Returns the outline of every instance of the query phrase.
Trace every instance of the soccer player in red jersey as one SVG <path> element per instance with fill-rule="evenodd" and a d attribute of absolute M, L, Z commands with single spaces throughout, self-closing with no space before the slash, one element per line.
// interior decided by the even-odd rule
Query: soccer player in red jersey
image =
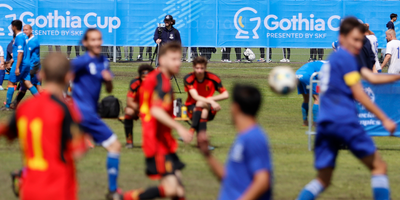
<path fill-rule="evenodd" d="M 124 193 L 124 200 L 133 200 L 163 198 L 172 198 L 178 200 L 184 200 L 184 189 L 182 184 L 180 171 L 185 166 L 179 159 L 176 153 L 178 145 L 171 133 L 171 129 L 175 129 L 185 142 L 190 142 L 192 138 L 192 134 L 179 123 L 173 119 L 173 93 L 170 78 L 178 73 L 181 63 L 181 45 L 173 42 L 171 42 L 162 46 L 159 55 L 159 68 L 149 73 L 142 85 L 139 93 L 140 97 L 140 115 L 142 123 L 143 133 L 143 149 L 146 159 L 146 173 L 151 179 L 160 179 L 160 185 L 156 187 L 151 187 L 144 190 L 135 190 Z"/>
<path fill-rule="evenodd" d="M 143 64 L 139 66 L 138 71 L 139 77 L 136 78 L 131 81 L 129 89 L 127 96 L 127 106 L 125 109 L 125 117 L 124 124 L 126 139 L 126 148 L 133 148 L 133 120 L 137 120 L 139 117 L 139 95 L 138 93 L 142 83 L 150 72 L 153 71 L 153 67 L 147 64 Z"/>
<path fill-rule="evenodd" d="M 80 120 L 80 116 L 71 104 L 66 104 L 63 99 L 63 90 L 69 80 L 73 76 L 69 73 L 70 67 L 70 63 L 63 54 L 51 54 L 43 60 L 43 68 L 40 73 L 46 81 L 45 89 L 42 95 L 27 100 L 19 106 L 8 124 L 0 124 L 0 136 L 4 136 L 11 140 L 18 138 L 21 146 L 24 168 L 22 171 L 22 183 L 19 194 L 21 200 L 73 200 L 77 199 L 77 184 L 74 158 L 83 154 L 86 149 L 83 136 L 80 132 L 77 124 Z"/>
<path fill-rule="evenodd" d="M 206 131 L 207 127 L 207 121 L 213 120 L 216 114 L 222 107 L 216 101 L 226 100 L 229 96 L 228 91 L 224 88 L 220 79 L 217 75 L 207 71 L 207 60 L 203 57 L 198 57 L 193 60 L 193 72 L 186 75 L 184 79 L 185 91 L 188 92 L 188 97 L 185 104 L 188 109 L 188 115 L 192 120 L 191 132 L 195 132 Z M 221 94 L 214 96 L 214 94 L 217 91 Z"/>

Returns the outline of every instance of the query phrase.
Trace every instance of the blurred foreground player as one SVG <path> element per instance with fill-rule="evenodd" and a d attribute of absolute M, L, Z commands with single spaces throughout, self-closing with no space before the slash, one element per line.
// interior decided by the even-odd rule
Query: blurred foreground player
<path fill-rule="evenodd" d="M 186 75 L 184 79 L 185 91 L 188 92 L 188 97 L 185 104 L 188 109 L 188 116 L 192 121 L 191 132 L 197 131 L 198 132 L 202 131 L 206 131 L 207 127 L 207 122 L 213 120 L 216 114 L 222 107 L 216 101 L 226 100 L 229 96 L 228 91 L 224 88 L 220 79 L 217 75 L 207 71 L 207 64 L 208 62 L 206 58 L 201 56 L 197 57 L 193 60 L 193 72 Z M 214 96 L 214 94 L 217 91 L 221 94 Z"/>
<path fill-rule="evenodd" d="M 180 160 L 176 153 L 178 145 L 171 133 L 171 129 L 175 129 L 185 142 L 190 142 L 192 138 L 192 134 L 179 123 L 173 119 L 173 92 L 170 80 L 171 77 L 179 73 L 181 62 L 181 46 L 179 43 L 171 42 L 162 46 L 159 55 L 159 68 L 150 73 L 142 84 L 140 91 L 140 115 L 142 123 L 143 135 L 143 149 L 146 159 L 146 174 L 152 179 L 156 179 L 160 180 L 160 184 L 154 187 L 150 187 L 144 190 L 135 190 L 124 193 L 124 200 L 137 200 L 146 199 L 167 198 L 181 200 L 185 200 L 185 191 L 182 182 L 182 176 L 180 171 L 185 166 Z"/>
<path fill-rule="evenodd" d="M 133 148 L 133 120 L 135 120 L 139 119 L 139 91 L 143 81 L 144 81 L 147 75 L 152 71 L 153 71 L 153 67 L 150 65 L 146 64 L 142 64 L 141 66 L 140 64 L 138 71 L 139 77 L 136 78 L 132 80 L 130 84 L 129 89 L 127 96 L 127 106 L 125 109 L 125 115 L 124 124 L 126 139 L 126 148 Z"/>
<path fill-rule="evenodd" d="M 106 196 L 107 199 L 117 199 L 119 196 L 117 189 L 117 181 L 119 169 L 119 160 L 121 148 L 121 145 L 116 136 L 106 124 L 102 121 L 97 113 L 97 107 L 102 84 L 104 83 L 108 94 L 112 91 L 113 87 L 112 82 L 113 77 L 110 70 L 108 59 L 101 55 L 102 35 L 100 31 L 96 29 L 88 29 L 84 35 L 82 42 L 87 49 L 87 51 L 85 55 L 78 57 L 72 61 L 72 70 L 75 77 L 73 81 L 73 90 L 72 95 L 74 101 L 82 113 L 82 119 L 81 126 L 85 133 L 87 133 L 92 136 L 95 142 L 102 145 L 107 151 L 107 157 L 106 164 L 108 179 L 109 192 Z"/>
<path fill-rule="evenodd" d="M 337 155 L 341 144 L 347 145 L 350 150 L 371 172 L 371 183 L 374 199 L 379 199 L 386 200 L 390 199 L 390 194 L 389 183 L 387 175 L 387 167 L 377 150 L 373 141 L 366 133 L 359 122 L 354 101 L 356 100 L 377 117 L 382 123 L 386 130 L 392 134 L 396 129 L 396 124 L 383 113 L 370 99 L 368 95 L 364 92 L 363 87 L 360 81 L 361 77 L 374 84 L 379 84 L 392 82 L 400 79 L 400 75 L 383 75 L 374 73 L 366 67 L 361 67 L 357 62 L 356 58 L 363 46 L 365 26 L 359 22 L 356 18 L 350 17 L 344 19 L 340 26 L 340 32 L 339 39 L 341 48 L 332 54 L 329 60 L 329 64 L 323 66 L 321 70 L 321 86 L 320 103 L 321 107 L 318 119 L 317 133 L 315 141 L 314 153 L 315 157 L 315 167 L 318 171 L 317 178 L 304 187 L 298 197 L 299 200 L 313 200 L 330 185 Z"/>
<path fill-rule="evenodd" d="M 308 122 L 309 100 L 310 102 L 309 95 L 309 89 L 306 87 L 310 86 L 310 79 L 313 73 L 318 72 L 319 72 L 324 62 L 320 61 L 315 61 L 317 62 L 311 62 L 304 65 L 296 71 L 296 76 L 298 80 L 298 84 L 297 88 L 298 90 L 298 94 L 301 94 L 303 97 L 303 102 L 301 108 L 302 108 L 303 124 L 304 126 L 308 126 Z M 313 116 L 313 120 L 315 123 L 318 115 L 319 107 L 319 98 L 317 88 L 317 83 L 313 83 L 315 84 L 312 84 L 312 89 L 313 93 L 312 96 L 314 100 L 314 104 L 312 108 Z M 318 80 L 318 76 L 314 76 L 314 80 Z"/>
<path fill-rule="evenodd" d="M 227 162 L 224 169 L 222 164 L 214 157 L 210 153 L 208 149 L 208 141 L 204 131 L 199 133 L 199 145 L 201 151 L 205 157 L 208 164 L 214 173 L 222 184 L 219 195 L 219 200 L 231 200 L 235 199 L 248 200 L 268 200 L 272 198 L 272 176 L 272 159 L 269 148 L 269 143 L 265 133 L 257 123 L 256 116 L 259 110 L 262 100 L 260 91 L 252 86 L 240 85 L 236 85 L 233 90 L 233 101 L 231 105 L 231 115 L 236 129 L 238 133 L 234 143 L 229 153 Z"/>
<path fill-rule="evenodd" d="M 79 131 L 78 125 L 80 116 L 74 108 L 70 105 L 65 103 L 63 99 L 63 90 L 71 77 L 70 71 L 70 64 L 63 54 L 51 54 L 44 59 L 41 75 L 46 81 L 46 86 L 43 93 L 36 98 L 30 98 L 20 105 L 8 124 L 0 124 L 0 134 L 5 136 L 10 140 L 15 140 L 18 136 L 21 147 L 24 167 L 21 173 L 21 177 L 14 176 L 14 192 L 23 200 L 49 200 L 53 199 L 66 200 L 76 200 L 78 191 L 77 186 L 76 172 L 74 159 L 82 155 L 86 149 L 83 136 Z"/>

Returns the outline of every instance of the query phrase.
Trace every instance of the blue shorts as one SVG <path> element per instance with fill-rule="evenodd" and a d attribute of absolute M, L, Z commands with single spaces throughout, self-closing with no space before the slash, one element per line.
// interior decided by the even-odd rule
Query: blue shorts
<path fill-rule="evenodd" d="M 17 66 L 13 65 L 10 72 L 9 77 L 9 81 L 15 84 L 21 81 L 28 80 L 30 81 L 31 79 L 30 74 L 29 67 L 20 66 L 20 75 L 18 76 L 15 75 L 15 71 L 16 67 Z"/>
<path fill-rule="evenodd" d="M 307 86 L 310 85 L 310 76 L 306 75 L 295 75 L 298 77 L 300 76 L 300 78 L 298 78 L 298 82 L 297 88 L 298 90 L 298 94 L 309 94 L 309 88 L 308 90 Z M 313 94 L 318 94 L 317 91 L 317 83 L 314 83 L 313 86 Z"/>
<path fill-rule="evenodd" d="M 36 74 L 35 76 L 31 77 L 31 83 L 34 85 L 41 85 L 41 83 L 38 79 Z"/>
<path fill-rule="evenodd" d="M 330 122 L 324 122 L 318 123 L 317 130 L 317 135 L 316 135 L 314 152 L 315 156 L 315 168 L 319 170 L 330 167 L 330 168 L 334 168 L 337 155 L 338 155 L 338 151 L 341 145 L 346 145 L 349 149 L 357 158 L 362 159 L 375 153 L 376 149 L 375 145 L 371 137 L 366 134 L 366 133 L 359 123 L 341 124 L 334 123 Z"/>
<path fill-rule="evenodd" d="M 111 130 L 101 119 L 97 113 L 95 113 L 89 112 L 85 110 L 86 111 L 81 111 L 82 113 L 82 121 L 80 124 L 82 128 L 87 134 L 91 135 L 93 139 L 97 144 L 101 144 L 103 147 L 107 147 L 114 142 L 117 138 L 116 136 Z"/>

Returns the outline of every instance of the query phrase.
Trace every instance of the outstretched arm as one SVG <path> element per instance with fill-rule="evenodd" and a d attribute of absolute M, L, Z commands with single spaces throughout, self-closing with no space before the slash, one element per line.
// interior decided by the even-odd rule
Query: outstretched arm
<path fill-rule="evenodd" d="M 209 97 L 209 99 L 211 99 L 215 101 L 219 101 L 224 100 L 229 98 L 229 94 L 228 91 L 225 91 L 220 94 L 212 97 Z"/>
<path fill-rule="evenodd" d="M 395 81 L 400 80 L 400 75 L 390 74 L 378 74 L 374 73 L 368 69 L 366 68 L 362 68 L 361 70 L 361 74 L 364 79 L 373 84 L 381 84 L 390 83 Z"/>
<path fill-rule="evenodd" d="M 203 131 L 198 134 L 198 138 L 199 148 L 201 152 L 204 156 L 207 162 L 211 169 L 214 174 L 218 179 L 220 181 L 222 180 L 225 174 L 225 171 L 223 165 L 213 156 L 211 154 L 208 148 L 209 148 L 209 142 L 206 133 Z"/>

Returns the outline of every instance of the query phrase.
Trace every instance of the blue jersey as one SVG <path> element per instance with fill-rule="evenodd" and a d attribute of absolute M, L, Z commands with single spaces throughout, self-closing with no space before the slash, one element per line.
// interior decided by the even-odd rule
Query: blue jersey
<path fill-rule="evenodd" d="M 266 135 L 262 128 L 257 125 L 244 132 L 239 134 L 235 142 L 230 151 L 227 163 L 226 164 L 225 171 L 219 196 L 219 200 L 228 200 L 237 199 L 244 194 L 246 190 L 251 184 L 256 173 L 261 170 L 265 170 L 269 172 L 270 176 L 270 188 L 258 199 L 263 200 L 267 200 L 271 199 L 272 189 L 272 163 L 269 148 L 268 140 Z"/>
<path fill-rule="evenodd" d="M 34 36 L 32 36 L 28 41 L 28 47 L 30 59 L 30 66 L 31 68 L 40 63 L 40 44 L 38 38 Z"/>
<path fill-rule="evenodd" d="M 27 44 L 28 38 L 23 32 L 21 32 L 17 34 L 13 45 L 13 54 L 14 60 L 13 67 L 15 67 L 17 63 L 17 61 L 18 53 L 23 52 L 23 59 L 21 63 L 21 67 L 20 71 L 25 70 L 26 67 L 30 68 L 30 58 Z"/>
<path fill-rule="evenodd" d="M 320 77 L 321 81 L 320 107 L 320 111 L 317 122 L 333 122 L 341 124 L 346 123 L 358 123 L 357 111 L 352 92 L 350 87 L 360 80 L 360 73 L 361 68 L 357 61 L 355 56 L 351 54 L 346 50 L 341 48 L 330 56 L 329 63 L 323 66 Z"/>
<path fill-rule="evenodd" d="M 321 61 L 318 61 L 314 62 L 310 62 L 304 65 L 296 71 L 296 76 L 300 76 L 299 75 L 311 77 L 312 74 L 316 72 L 319 72 L 321 68 L 325 62 Z"/>
<path fill-rule="evenodd" d="M 83 115 L 97 113 L 97 106 L 101 89 L 103 78 L 101 72 L 104 70 L 109 70 L 109 63 L 108 59 L 103 56 L 95 57 L 91 57 L 87 52 L 85 55 L 78 57 L 72 61 L 72 71 L 76 74 L 73 83 L 73 94 L 72 94 L 74 101 L 77 105 L 81 111 Z"/>

